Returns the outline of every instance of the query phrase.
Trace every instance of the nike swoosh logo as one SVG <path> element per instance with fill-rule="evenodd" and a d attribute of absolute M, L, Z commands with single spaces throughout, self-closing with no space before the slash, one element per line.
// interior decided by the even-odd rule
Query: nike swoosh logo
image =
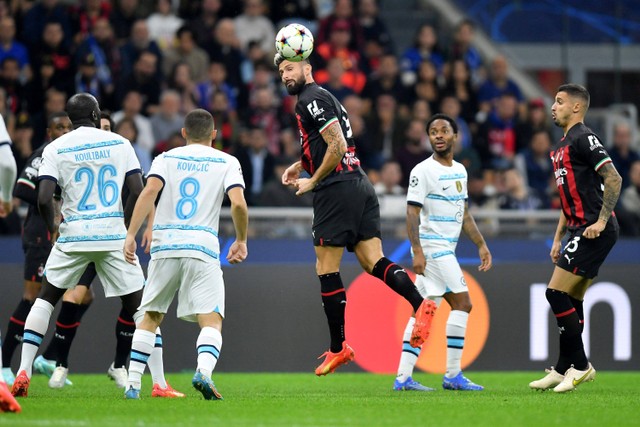
<path fill-rule="evenodd" d="M 574 388 L 575 387 L 579 385 L 579 384 L 583 382 L 588 375 L 589 375 L 593 368 L 591 367 L 590 367 L 585 374 L 581 377 L 577 379 L 574 379 L 572 380 Z"/>
<path fill-rule="evenodd" d="M 446 187 L 442 187 L 442 190 L 445 191 L 452 186 L 448 186 Z"/>

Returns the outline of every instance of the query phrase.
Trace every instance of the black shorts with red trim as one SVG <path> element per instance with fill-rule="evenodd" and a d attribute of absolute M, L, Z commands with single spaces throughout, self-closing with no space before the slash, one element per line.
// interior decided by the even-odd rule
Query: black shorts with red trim
<path fill-rule="evenodd" d="M 336 182 L 314 193 L 313 207 L 314 213 L 312 229 L 314 246 L 325 246 L 346 247 L 348 251 L 353 252 L 355 246 L 358 242 L 376 237 L 381 238 L 380 225 L 380 212 L 378 200 L 375 191 L 368 178 L 363 177 L 356 179 Z"/>
<path fill-rule="evenodd" d="M 556 265 L 561 268 L 576 275 L 591 279 L 595 278 L 598 274 L 600 267 L 603 263 L 616 242 L 619 234 L 619 227 L 616 218 L 612 216 L 600 236 L 594 239 L 588 239 L 582 236 L 586 227 L 581 227 L 570 232 L 569 238 Z"/>
<path fill-rule="evenodd" d="M 28 245 L 24 247 L 25 260 L 24 265 L 24 280 L 39 283 L 41 283 L 46 262 L 52 248 L 52 245 Z"/>

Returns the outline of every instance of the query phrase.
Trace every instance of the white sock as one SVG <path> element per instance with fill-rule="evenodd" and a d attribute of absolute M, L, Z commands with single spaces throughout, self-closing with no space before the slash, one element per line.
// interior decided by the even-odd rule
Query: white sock
<path fill-rule="evenodd" d="M 197 359 L 197 370 L 199 371 L 204 375 L 210 378 L 219 358 L 222 344 L 222 336 L 220 331 L 212 327 L 203 327 L 197 339 L 196 345 L 198 354 Z"/>
<path fill-rule="evenodd" d="M 408 378 L 412 376 L 414 368 L 421 351 L 421 347 L 414 348 L 410 346 L 410 339 L 415 321 L 415 317 L 410 317 L 406 325 L 403 336 L 403 342 L 401 355 L 396 379 L 400 382 L 404 383 Z"/>
<path fill-rule="evenodd" d="M 163 345 L 161 333 L 159 326 L 156 330 L 154 345 L 154 348 L 149 358 L 147 363 L 152 377 L 153 384 L 158 384 L 162 388 L 166 388 L 167 385 L 164 373 L 163 358 Z"/>
<path fill-rule="evenodd" d="M 136 329 L 133 336 L 129 366 L 127 389 L 131 386 L 136 389 L 141 389 L 141 379 L 150 356 L 154 349 L 154 346 L 156 334 L 142 329 Z"/>
<path fill-rule="evenodd" d="M 38 297 L 32 307 L 26 319 L 24 327 L 22 350 L 20 366 L 18 372 L 25 370 L 29 378 L 31 378 L 32 372 L 32 366 L 37 352 L 48 329 L 50 318 L 54 308 L 50 303 Z"/>
<path fill-rule="evenodd" d="M 452 310 L 449 315 L 446 326 L 447 346 L 447 364 L 446 377 L 452 378 L 458 375 L 461 370 L 461 360 L 464 344 L 467 322 L 469 313 L 458 310 Z"/>

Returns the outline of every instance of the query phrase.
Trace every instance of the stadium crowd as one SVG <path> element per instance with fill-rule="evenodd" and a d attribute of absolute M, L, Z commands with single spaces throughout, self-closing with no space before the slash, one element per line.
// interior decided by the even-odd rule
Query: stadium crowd
<path fill-rule="evenodd" d="M 47 116 L 64 109 L 66 100 L 76 92 L 89 92 L 99 100 L 102 109 L 111 111 L 117 131 L 132 141 L 145 171 L 156 154 L 185 143 L 179 132 L 186 114 L 196 107 L 211 111 L 219 131 L 215 146 L 234 155 L 241 161 L 246 183 L 246 198 L 251 206 L 310 206 L 310 199 L 293 197 L 290 189 L 279 184 L 281 168 L 299 156 L 298 130 L 291 113 L 295 102 L 288 96 L 272 63 L 275 33 L 285 23 L 298 22 L 308 26 L 316 37 L 311 61 L 317 82 L 334 94 L 347 110 L 361 161 L 380 195 L 405 195 L 410 170 L 431 154 L 425 127 L 428 118 L 439 111 L 456 118 L 460 132 L 455 158 L 468 168 L 470 206 L 519 210 L 559 208 L 559 200 L 548 152 L 559 134 L 542 99 L 525 99 L 518 85 L 508 77 L 508 61 L 501 56 L 486 62 L 473 46 L 474 24 L 463 20 L 450 32 L 436 24 L 436 17 L 425 15 L 425 23 L 416 29 L 413 46 L 398 52 L 375 0 L 334 0 L 330 12 L 317 6 L 327 1 L 301 0 L 83 0 L 76 3 L 57 0 L 0 0 L 0 112 L 7 125 L 19 171 L 31 154 L 44 142 Z M 640 192 L 640 156 L 634 151 L 629 126 L 619 124 L 609 151 L 624 180 L 621 201 L 623 232 L 639 235 L 638 218 L 626 208 L 637 205 Z M 16 213 L 0 222 L 0 233 L 19 233 L 21 223 Z M 633 227 L 624 227 L 625 216 Z"/>

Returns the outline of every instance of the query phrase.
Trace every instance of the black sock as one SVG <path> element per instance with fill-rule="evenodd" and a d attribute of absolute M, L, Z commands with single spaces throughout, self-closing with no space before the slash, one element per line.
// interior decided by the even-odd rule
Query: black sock
<path fill-rule="evenodd" d="M 560 353 L 558 361 L 555 367 L 556 371 L 563 375 L 572 365 L 579 370 L 585 370 L 588 366 L 588 361 L 585 353 L 581 335 L 581 326 L 579 317 L 576 309 L 571 302 L 569 295 L 563 292 L 550 289 L 546 289 L 546 297 L 556 318 L 560 334 Z"/>
<path fill-rule="evenodd" d="M 84 315 L 89 308 L 91 306 L 92 302 L 87 303 L 89 304 L 80 303 L 77 309 L 77 315 L 76 320 L 77 322 L 81 322 L 81 320 Z"/>
<path fill-rule="evenodd" d="M 346 294 L 339 272 L 318 276 L 321 284 L 321 293 L 323 306 L 328 323 L 330 332 L 331 342 L 330 351 L 334 353 L 340 352 L 345 338 L 344 326 L 345 322 Z"/>
<path fill-rule="evenodd" d="M 11 367 L 11 360 L 16 348 L 22 341 L 25 321 L 34 302 L 22 298 L 9 320 L 6 335 L 2 343 L 2 367 Z"/>
<path fill-rule="evenodd" d="M 56 323 L 56 327 L 53 339 L 50 346 L 55 345 L 56 347 L 56 366 L 68 367 L 68 357 L 71 345 L 76 334 L 77 329 L 80 324 L 81 323 L 77 321 L 78 315 L 79 304 L 63 301 Z"/>
<path fill-rule="evenodd" d="M 375 265 L 371 274 L 385 283 L 394 291 L 406 299 L 412 306 L 415 312 L 418 310 L 423 301 L 423 298 L 408 275 L 405 270 L 385 257 L 382 257 Z"/>
<path fill-rule="evenodd" d="M 584 312 L 583 301 L 574 298 L 570 296 L 569 297 L 569 298 L 577 313 L 580 321 L 581 331 L 582 333 L 584 330 Z"/>
<path fill-rule="evenodd" d="M 116 352 L 114 360 L 114 368 L 126 367 L 127 359 L 131 350 L 132 340 L 136 327 L 132 316 L 123 308 L 122 308 L 117 320 L 115 331 L 117 341 L 116 348 Z"/>

